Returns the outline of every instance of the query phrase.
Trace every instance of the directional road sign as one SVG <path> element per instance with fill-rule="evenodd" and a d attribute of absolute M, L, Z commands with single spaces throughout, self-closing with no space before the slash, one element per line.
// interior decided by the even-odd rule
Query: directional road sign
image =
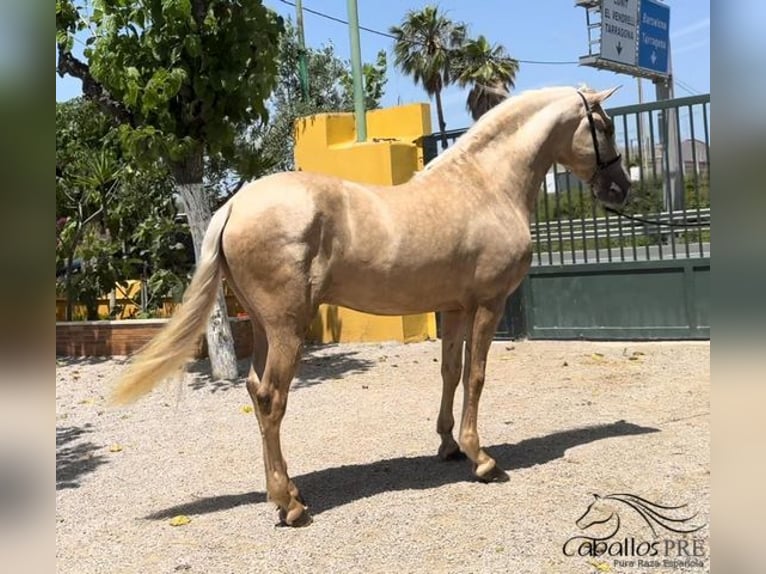
<path fill-rule="evenodd" d="M 588 29 L 589 53 L 579 58 L 580 64 L 659 81 L 665 81 L 670 73 L 669 9 L 668 5 L 657 0 L 575 0 L 575 5 L 586 9 L 586 18 Z"/>
<path fill-rule="evenodd" d="M 639 67 L 661 74 L 669 74 L 669 60 L 668 56 L 670 47 L 669 34 L 669 24 L 670 10 L 668 6 L 654 0 L 640 0 L 639 28 L 638 59 Z"/>
<path fill-rule="evenodd" d="M 638 0 L 603 0 L 601 7 L 601 34 L 600 57 L 609 60 L 632 66 L 636 65 L 637 28 Z"/>

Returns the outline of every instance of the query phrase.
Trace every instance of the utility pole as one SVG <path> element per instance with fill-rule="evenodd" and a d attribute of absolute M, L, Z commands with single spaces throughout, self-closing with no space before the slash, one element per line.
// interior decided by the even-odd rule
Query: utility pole
<path fill-rule="evenodd" d="M 649 150 L 644 141 L 646 132 L 645 129 L 645 114 L 641 112 L 638 116 L 637 126 L 638 134 L 638 142 L 639 152 L 643 160 L 642 165 L 639 166 L 642 174 L 647 170 L 649 154 L 648 153 Z M 643 104 L 643 91 L 642 80 L 641 76 L 636 78 L 639 105 Z"/>
<path fill-rule="evenodd" d="M 302 97 L 304 103 L 308 101 L 309 97 L 309 83 L 307 59 L 307 52 L 305 46 L 305 39 L 303 21 L 303 17 L 302 0 L 296 0 L 296 22 L 298 35 L 299 73 L 299 78 L 301 87 Z"/>
<path fill-rule="evenodd" d="M 360 48 L 360 37 L 357 4 L 357 0 L 347 0 L 351 54 L 352 73 L 354 92 L 354 104 L 357 142 L 366 142 L 367 136 L 363 82 Z"/>
<path fill-rule="evenodd" d="M 673 108 L 668 108 L 661 111 L 661 138 L 664 149 L 664 155 L 667 159 L 667 165 L 663 165 L 665 197 L 665 209 L 675 211 L 682 210 L 684 206 L 684 183 L 681 165 L 677 110 Z M 668 49 L 668 69 L 669 73 L 666 79 L 655 81 L 656 101 L 674 99 L 674 92 L 671 53 L 669 44 Z"/>

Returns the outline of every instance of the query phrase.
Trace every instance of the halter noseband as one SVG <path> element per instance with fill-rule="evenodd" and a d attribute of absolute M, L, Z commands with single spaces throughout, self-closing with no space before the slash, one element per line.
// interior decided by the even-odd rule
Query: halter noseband
<path fill-rule="evenodd" d="M 583 93 L 578 90 L 577 92 L 582 100 L 586 110 L 596 158 L 597 167 L 590 181 L 593 182 L 600 173 L 621 160 L 621 154 L 618 154 L 613 158 L 605 162 L 601 160 L 598 143 L 595 124 L 592 111 Z"/>

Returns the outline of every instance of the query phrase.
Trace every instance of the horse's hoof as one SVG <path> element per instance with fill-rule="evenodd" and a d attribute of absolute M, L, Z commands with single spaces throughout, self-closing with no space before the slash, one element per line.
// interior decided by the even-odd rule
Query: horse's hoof
<path fill-rule="evenodd" d="M 460 449 L 457 443 L 453 440 L 451 441 L 443 442 L 440 446 L 438 452 L 439 458 L 443 461 L 452 461 L 465 459 L 466 455 Z"/>
<path fill-rule="evenodd" d="M 497 466 L 494 460 L 489 461 L 478 465 L 474 468 L 474 473 L 479 480 L 485 483 L 502 482 L 508 482 L 510 479 L 507 473 Z"/>
<path fill-rule="evenodd" d="M 463 460 L 468 457 L 458 448 L 446 450 L 440 448 L 438 455 L 441 461 L 454 461 Z"/>
<path fill-rule="evenodd" d="M 280 526 L 299 527 L 307 526 L 312 523 L 312 518 L 307 508 L 302 505 L 298 505 L 287 511 L 280 508 L 279 513 Z"/>

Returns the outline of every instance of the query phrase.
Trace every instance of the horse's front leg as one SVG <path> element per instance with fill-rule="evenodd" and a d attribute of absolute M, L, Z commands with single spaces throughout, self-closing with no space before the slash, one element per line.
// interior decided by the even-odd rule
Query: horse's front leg
<path fill-rule="evenodd" d="M 310 516 L 297 488 L 289 477 L 286 463 L 281 450 L 280 432 L 281 424 L 285 411 L 290 384 L 295 373 L 302 341 L 293 331 L 288 329 L 269 332 L 270 343 L 263 373 L 258 384 L 253 379 L 248 380 L 248 386 L 256 411 L 262 437 L 267 490 L 269 499 L 277 504 L 280 510 L 280 520 L 285 524 L 292 526 L 300 526 L 310 522 Z"/>
<path fill-rule="evenodd" d="M 464 396 L 459 442 L 462 450 L 474 462 L 474 472 L 478 478 L 484 481 L 501 481 L 508 480 L 508 476 L 496 466 L 496 462 L 481 448 L 477 426 L 479 403 L 484 384 L 487 356 L 492 340 L 503 311 L 505 297 L 480 305 L 476 310 L 466 341 L 465 364 L 463 376 Z"/>
<path fill-rule="evenodd" d="M 447 460 L 464 457 L 452 433 L 454 425 L 453 407 L 455 390 L 460 379 L 462 364 L 462 355 L 467 319 L 466 314 L 462 311 L 446 311 L 441 314 L 442 346 L 442 357 L 441 372 L 443 384 L 440 409 L 437 422 L 437 431 L 441 438 L 441 443 L 438 453 L 441 460 Z"/>

